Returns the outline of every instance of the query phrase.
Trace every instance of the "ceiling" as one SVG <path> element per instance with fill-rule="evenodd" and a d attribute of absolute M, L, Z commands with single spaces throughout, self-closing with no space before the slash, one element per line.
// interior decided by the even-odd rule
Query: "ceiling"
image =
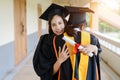
<path fill-rule="evenodd" d="M 83 6 L 89 3 L 91 0 L 52 0 L 52 2 L 63 5 L 68 5 L 77 6 L 81 7 L 79 6 Z"/>

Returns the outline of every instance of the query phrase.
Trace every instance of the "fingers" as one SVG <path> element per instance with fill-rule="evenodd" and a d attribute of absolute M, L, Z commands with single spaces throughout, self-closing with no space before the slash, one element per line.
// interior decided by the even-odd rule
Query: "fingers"
<path fill-rule="evenodd" d="M 62 50 L 62 52 L 64 52 L 66 44 L 64 44 Z"/>
<path fill-rule="evenodd" d="M 61 51 L 61 47 L 59 47 L 59 50 L 58 52 L 60 55 Z"/>
<path fill-rule="evenodd" d="M 92 52 L 96 53 L 97 49 L 95 45 L 90 45 L 92 44 L 85 46 L 84 47 L 84 48 L 79 51 L 81 51 L 86 54 L 88 54 Z"/>
<path fill-rule="evenodd" d="M 83 48 L 82 50 L 81 48 L 81 52 L 86 53 L 84 54 L 88 54 L 90 52 L 87 48 Z"/>
<path fill-rule="evenodd" d="M 65 61 L 70 57 L 68 47 L 67 49 L 65 43 L 62 48 L 60 46 L 59 48 L 59 52 L 58 50 L 59 56 L 59 60 L 63 63 Z"/>
<path fill-rule="evenodd" d="M 68 48 L 66 48 L 66 44 L 64 44 L 61 52 L 66 54 L 70 53 L 69 52 Z"/>
<path fill-rule="evenodd" d="M 69 51 L 67 47 L 65 50 L 66 53 L 69 53 Z"/>

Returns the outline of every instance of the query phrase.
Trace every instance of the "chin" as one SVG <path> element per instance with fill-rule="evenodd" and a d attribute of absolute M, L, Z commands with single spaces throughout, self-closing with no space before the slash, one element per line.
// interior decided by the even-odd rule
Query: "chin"
<path fill-rule="evenodd" d="M 56 35 L 61 35 L 63 33 L 59 33 Z"/>

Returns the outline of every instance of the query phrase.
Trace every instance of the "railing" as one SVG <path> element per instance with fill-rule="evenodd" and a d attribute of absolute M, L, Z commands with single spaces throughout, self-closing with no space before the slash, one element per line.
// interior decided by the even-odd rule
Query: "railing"
<path fill-rule="evenodd" d="M 95 33 L 95 36 L 96 34 L 99 38 L 99 40 L 102 45 L 115 53 L 119 56 L 120 56 L 120 40 L 116 39 L 114 39 L 103 34 L 99 33 Z"/>
<path fill-rule="evenodd" d="M 93 33 L 97 36 L 95 37 L 98 37 L 100 43 L 102 48 L 102 52 L 101 57 L 104 62 L 113 70 L 118 77 L 120 77 L 120 40 L 114 39 L 112 39 L 112 38 L 100 33 Z"/>

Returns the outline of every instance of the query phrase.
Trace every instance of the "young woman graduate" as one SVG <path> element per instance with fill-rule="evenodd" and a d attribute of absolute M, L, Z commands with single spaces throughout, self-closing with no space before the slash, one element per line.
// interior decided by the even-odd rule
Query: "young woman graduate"
<path fill-rule="evenodd" d="M 57 72 L 61 64 L 60 63 L 60 62 L 64 62 L 68 57 L 63 57 L 66 56 L 68 53 L 68 49 L 65 49 L 65 45 L 62 49 L 62 51 L 58 51 L 61 53 L 58 59 L 57 60 L 54 52 L 54 50 L 51 43 L 52 43 L 53 35 L 59 35 L 63 33 L 64 31 L 64 30 L 66 23 L 65 17 L 68 15 L 68 11 L 63 7 L 59 5 L 53 3 L 53 4 L 50 5 L 46 10 L 40 17 L 40 18 L 45 20 L 48 21 L 49 25 L 49 34 L 46 34 L 41 36 L 38 44 L 33 57 L 33 66 L 35 71 L 38 76 L 40 76 L 41 80 L 57 80 L 58 75 L 57 75 L 58 73 Z M 69 80 L 71 79 L 66 79 Z"/>
<path fill-rule="evenodd" d="M 82 7 L 75 7 L 68 6 L 64 7 L 70 12 L 70 17 L 68 21 L 68 25 L 65 28 L 65 33 L 61 35 L 57 36 L 55 36 L 53 40 L 54 50 L 56 54 L 56 57 L 59 56 L 59 47 L 62 47 L 66 42 L 67 49 L 68 47 L 69 52 L 68 56 L 71 56 L 65 62 L 61 64 L 61 66 L 59 70 L 59 75 L 61 77 L 57 79 L 60 80 L 101 80 L 100 71 L 100 62 L 99 57 L 101 50 L 99 42 L 97 38 L 93 35 L 89 33 L 82 30 L 81 29 L 86 26 L 87 22 L 86 21 L 86 12 L 94 12 L 91 9 Z M 79 44 L 74 46 L 69 43 L 70 42 L 65 41 L 62 39 L 65 35 L 66 36 L 70 39 Z M 77 47 L 78 49 L 78 45 L 81 45 L 85 48 L 78 50 Z M 93 53 L 93 55 L 92 57 L 88 56 L 89 53 Z"/>

